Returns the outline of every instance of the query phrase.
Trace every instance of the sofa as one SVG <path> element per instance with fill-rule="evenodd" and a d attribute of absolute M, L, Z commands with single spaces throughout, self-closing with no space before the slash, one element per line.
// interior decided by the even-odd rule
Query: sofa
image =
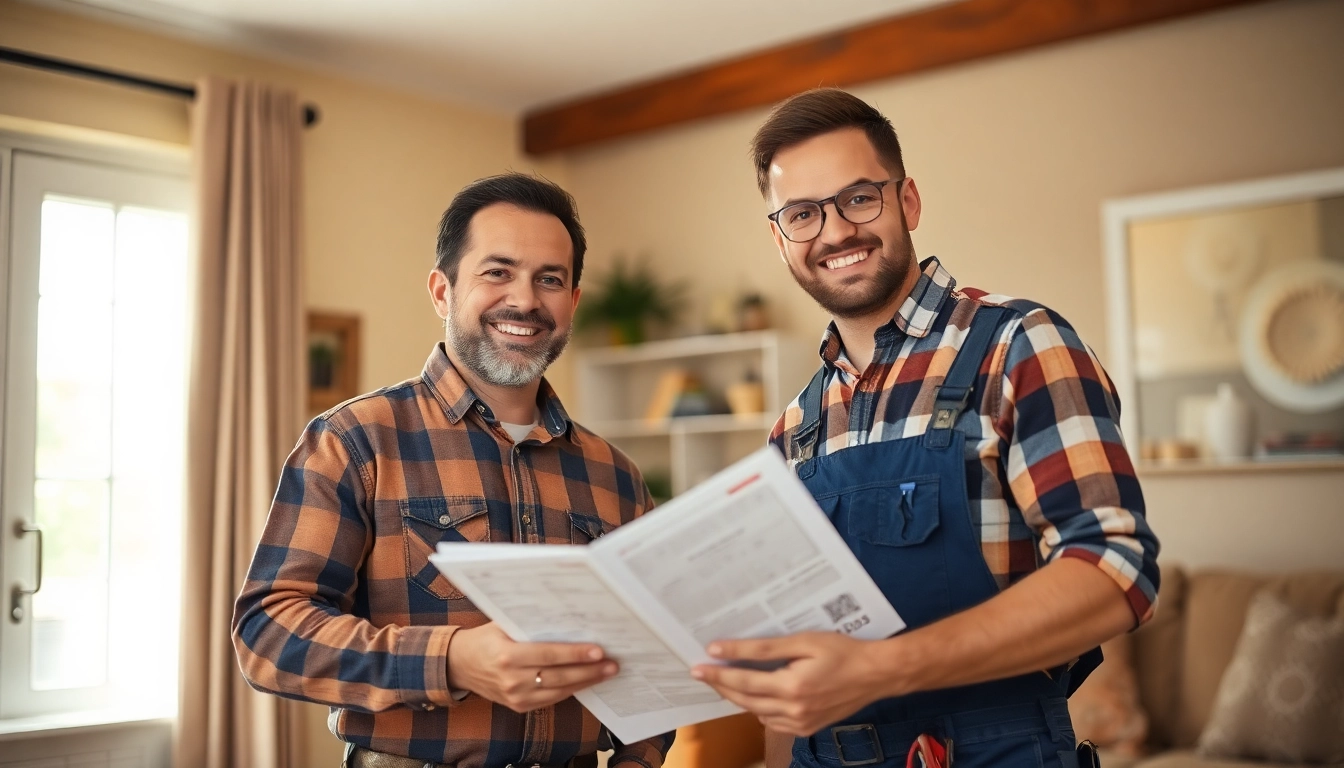
<path fill-rule="evenodd" d="M 1102 749 L 1103 768 L 1283 768 L 1281 763 L 1203 759 L 1196 754 L 1196 746 L 1210 716 L 1223 674 L 1233 657 L 1253 595 L 1262 590 L 1272 592 L 1303 613 L 1326 617 L 1344 617 L 1344 571 L 1309 571 L 1274 575 L 1235 570 L 1210 570 L 1191 572 L 1164 562 L 1158 609 L 1153 619 L 1136 633 L 1118 640 L 1130 643 L 1139 701 L 1148 721 L 1148 734 L 1139 757 Z M 1079 740 L 1092 737 L 1075 726 Z M 1085 695 L 1090 679 L 1078 693 Z"/>
<path fill-rule="evenodd" d="M 1136 750 L 1117 750 L 1105 737 L 1113 735 L 1114 723 L 1103 721 L 1090 732 L 1075 709 L 1075 729 L 1079 739 L 1090 739 L 1102 744 L 1101 759 L 1103 768 L 1285 768 L 1281 763 L 1205 759 L 1196 755 L 1196 746 L 1212 711 L 1220 682 L 1233 656 L 1253 594 L 1266 589 L 1304 613 L 1328 617 L 1344 616 L 1344 571 L 1317 571 L 1271 575 L 1238 570 L 1211 570 L 1188 572 L 1175 564 L 1163 563 L 1160 601 L 1155 617 L 1138 631 L 1107 643 L 1108 660 L 1071 700 L 1071 709 L 1094 703 L 1102 687 L 1118 679 L 1137 689 L 1140 717 L 1147 720 L 1147 734 Z M 747 714 L 681 729 L 667 762 L 667 768 L 746 768 L 762 761 L 762 738 L 759 723 Z M 1123 660 L 1132 659 L 1132 673 Z"/>

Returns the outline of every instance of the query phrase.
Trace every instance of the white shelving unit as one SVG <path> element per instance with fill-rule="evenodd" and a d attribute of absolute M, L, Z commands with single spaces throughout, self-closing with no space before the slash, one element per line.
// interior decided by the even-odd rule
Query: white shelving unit
<path fill-rule="evenodd" d="M 772 330 L 654 341 L 640 345 L 579 350 L 576 357 L 579 421 L 629 454 L 647 476 L 659 473 L 669 475 L 674 496 L 763 445 L 782 408 L 804 387 L 818 365 L 816 344 Z M 662 374 L 678 368 L 695 374 L 708 392 L 720 399 L 728 386 L 755 374 L 764 389 L 764 411 L 759 414 L 720 414 L 680 417 L 650 422 L 643 418 Z"/>

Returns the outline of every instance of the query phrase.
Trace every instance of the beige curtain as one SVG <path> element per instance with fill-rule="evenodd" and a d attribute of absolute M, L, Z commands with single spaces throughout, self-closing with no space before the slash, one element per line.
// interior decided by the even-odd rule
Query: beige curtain
<path fill-rule="evenodd" d="M 239 674 L 229 632 L 233 601 L 240 588 L 265 519 L 283 461 L 295 443 L 303 419 L 303 305 L 301 287 L 301 109 L 293 94 L 259 85 L 208 78 L 199 83 L 192 114 L 192 148 L 197 209 L 194 341 L 190 376 L 180 695 L 175 765 L 181 768 L 301 768 L 301 717 L 293 703 L 252 691 Z"/>

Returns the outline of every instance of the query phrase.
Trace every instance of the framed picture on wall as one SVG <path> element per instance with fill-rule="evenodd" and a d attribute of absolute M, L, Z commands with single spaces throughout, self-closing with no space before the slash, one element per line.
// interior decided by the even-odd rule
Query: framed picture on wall
<path fill-rule="evenodd" d="M 311 414 L 317 414 L 359 394 L 360 342 L 360 318 L 356 315 L 310 310 L 307 315 L 308 409 Z"/>

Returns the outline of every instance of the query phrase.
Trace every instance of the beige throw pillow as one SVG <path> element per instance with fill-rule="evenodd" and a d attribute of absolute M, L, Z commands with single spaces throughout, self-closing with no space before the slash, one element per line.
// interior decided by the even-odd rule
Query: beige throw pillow
<path fill-rule="evenodd" d="M 1221 681 L 1211 714 L 1197 747 L 1203 757 L 1257 759 L 1289 763 L 1337 763 L 1344 760 L 1344 620 L 1304 616 L 1272 593 L 1262 592 L 1253 597 L 1235 653 Z"/>

